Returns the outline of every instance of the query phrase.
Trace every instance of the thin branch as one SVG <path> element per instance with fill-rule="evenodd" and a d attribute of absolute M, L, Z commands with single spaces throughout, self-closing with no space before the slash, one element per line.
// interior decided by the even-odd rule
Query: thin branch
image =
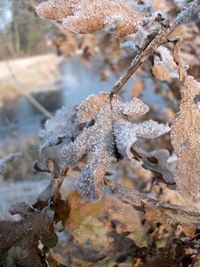
<path fill-rule="evenodd" d="M 159 46 L 169 41 L 168 37 L 174 30 L 179 25 L 187 23 L 192 17 L 195 14 L 200 10 L 200 0 L 194 0 L 193 2 L 184 9 L 170 25 L 169 25 L 166 20 L 162 25 L 162 27 L 160 31 L 153 39 L 154 40 L 150 40 L 148 44 L 144 50 L 141 49 L 138 54 L 133 60 L 131 64 L 127 70 L 123 75 L 116 83 L 112 89 L 110 95 L 111 93 L 111 96 L 118 93 L 135 72 L 155 51 Z"/>
<path fill-rule="evenodd" d="M 148 219 L 155 222 L 159 222 L 165 224 L 179 224 L 186 225 L 194 227 L 200 227 L 200 211 L 197 209 L 172 204 L 159 201 L 159 200 L 152 198 L 138 192 L 137 190 L 124 187 L 121 185 L 105 178 L 104 181 L 105 184 L 108 185 L 112 192 L 116 193 L 121 200 L 132 205 L 136 209 L 140 211 L 144 212 Z"/>
<path fill-rule="evenodd" d="M 23 94 L 29 101 L 34 106 L 42 113 L 47 117 L 50 118 L 52 117 L 52 114 L 42 105 L 30 94 L 26 93 L 23 93 Z M 6 61 L 8 69 L 12 78 L 12 79 L 16 86 L 15 89 L 18 93 L 22 94 L 21 87 L 21 85 L 12 69 L 10 65 L 10 63 L 8 60 Z"/>

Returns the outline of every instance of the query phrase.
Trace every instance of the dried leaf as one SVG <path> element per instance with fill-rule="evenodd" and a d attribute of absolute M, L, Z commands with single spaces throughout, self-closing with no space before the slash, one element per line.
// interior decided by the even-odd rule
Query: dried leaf
<path fill-rule="evenodd" d="M 124 156 L 128 156 L 131 147 L 138 137 L 154 138 L 163 134 L 169 131 L 169 127 L 151 120 L 143 123 L 133 124 L 129 122 L 145 114 L 149 109 L 141 100 L 134 98 L 129 102 L 124 103 L 121 98 L 115 95 L 111 100 L 109 93 L 103 92 L 96 96 L 92 95 L 85 100 L 79 107 L 77 115 L 79 121 L 87 123 L 81 134 L 72 142 L 63 146 L 61 150 L 61 153 L 65 161 L 68 166 L 76 166 L 83 158 L 87 157 L 88 164 L 86 166 L 77 182 L 77 187 L 83 195 L 90 199 L 94 199 L 100 197 L 102 193 L 103 181 L 105 175 L 111 162 L 116 160 L 117 158 L 116 150 Z"/>
<path fill-rule="evenodd" d="M 152 72 L 153 74 L 158 80 L 172 82 L 170 81 L 174 78 L 179 78 L 178 68 L 173 58 L 173 56 L 169 50 L 165 47 L 161 46 L 162 47 L 157 48 L 156 52 L 160 55 L 155 56 L 154 61 L 154 65 L 152 69 Z"/>
<path fill-rule="evenodd" d="M 132 145 L 137 141 L 137 137 L 150 138 L 155 138 L 164 134 L 170 131 L 169 127 L 151 120 L 149 120 L 149 121 L 138 124 L 134 124 L 127 121 L 120 121 L 115 124 L 114 129 L 114 134 L 115 132 L 117 146 L 119 153 L 125 156 L 128 156 L 128 158 L 132 159 L 133 157 L 131 150 Z"/>
<path fill-rule="evenodd" d="M 142 14 L 137 7 L 132 5 L 130 0 L 104 0 L 100 1 L 96 0 L 83 0 L 79 1 L 75 0 L 49 0 L 48 2 L 42 3 L 38 6 L 37 5 L 36 11 L 39 16 L 46 19 L 51 19 L 63 21 L 63 25 L 66 29 L 82 34 L 90 33 L 101 30 L 108 26 L 114 28 L 118 37 L 122 37 L 131 33 L 135 32 L 138 26 L 142 24 L 143 18 Z"/>
<path fill-rule="evenodd" d="M 34 209 L 26 203 L 22 202 L 14 205 L 10 210 L 11 215 L 17 214 L 21 215 L 22 219 L 17 221 L 0 221 L 0 234 L 1 238 L 0 249 L 0 263 L 4 266 L 40 266 L 45 263 L 42 254 L 43 252 L 39 250 L 38 246 L 40 241 L 43 245 L 49 248 L 55 246 L 57 242 L 57 237 L 54 232 L 53 221 L 53 213 L 48 207 L 41 211 Z"/>
<path fill-rule="evenodd" d="M 64 107 L 62 108 L 56 112 L 55 116 L 45 122 L 45 128 L 41 130 L 40 131 L 39 135 L 43 142 L 40 147 L 40 152 L 41 152 L 47 147 L 55 145 L 60 143 L 66 138 L 71 139 L 75 138 L 78 126 L 76 123 L 75 119 L 71 113 L 68 108 Z"/>
<path fill-rule="evenodd" d="M 168 185 L 173 186 L 175 185 L 174 176 L 172 171 L 168 163 L 169 153 L 167 150 L 163 149 L 153 151 L 149 152 L 149 153 L 134 145 L 131 149 L 134 158 L 138 160 L 142 161 L 142 166 L 146 169 L 152 171 L 157 179 L 162 181 Z"/>
<path fill-rule="evenodd" d="M 60 189 L 63 183 L 66 173 L 67 172 L 63 172 L 63 174 L 61 173 L 59 178 L 58 179 L 52 178 L 50 183 L 41 193 L 37 199 L 32 205 L 33 207 L 41 210 L 46 207 L 47 207 L 47 205 L 51 204 L 51 208 L 54 212 L 54 216 L 53 218 L 55 223 L 61 221 L 64 227 L 64 225 L 68 217 L 70 212 L 70 208 L 68 202 L 62 199 L 60 191 Z"/>
<path fill-rule="evenodd" d="M 199 155 L 200 147 L 200 109 L 199 105 L 200 89 L 200 83 L 194 80 L 193 76 L 188 76 L 183 83 L 181 88 L 181 92 L 182 98 L 180 106 L 180 111 L 172 126 L 171 139 L 175 152 L 177 156 L 177 167 L 175 175 L 175 180 L 177 184 L 178 189 L 182 195 L 192 200 L 200 200 L 200 188 L 199 184 L 200 172 L 200 153 Z"/>

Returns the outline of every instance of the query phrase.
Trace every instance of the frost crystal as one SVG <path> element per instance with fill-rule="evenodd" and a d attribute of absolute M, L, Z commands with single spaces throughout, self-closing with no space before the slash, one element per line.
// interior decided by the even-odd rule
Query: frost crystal
<path fill-rule="evenodd" d="M 39 135 L 43 142 L 40 148 L 41 153 L 43 149 L 49 146 L 52 146 L 57 144 L 61 142 L 64 138 L 68 137 L 69 139 L 73 138 L 76 133 L 76 122 L 75 122 L 71 113 L 68 108 L 64 107 L 62 108 L 56 112 L 55 116 L 45 122 L 45 128 L 41 130 L 40 131 Z"/>
<path fill-rule="evenodd" d="M 151 120 L 143 123 L 130 123 L 148 112 L 149 108 L 140 100 L 134 97 L 130 102 L 123 102 L 121 98 L 115 95 L 111 98 L 109 94 L 110 93 L 102 92 L 97 96 L 93 95 L 87 98 L 79 107 L 77 115 L 78 121 L 87 123 L 83 130 L 75 140 L 76 141 L 64 145 L 61 150 L 61 154 L 68 166 L 76 166 L 82 159 L 87 158 L 87 164 L 80 176 L 77 182 L 77 187 L 83 195 L 90 199 L 94 199 L 100 197 L 102 193 L 103 183 L 104 178 L 109 166 L 117 157 L 116 153 L 117 151 L 124 156 L 132 157 L 130 151 L 131 147 L 138 137 L 154 138 L 163 134 L 169 131 L 169 127 Z"/>
<path fill-rule="evenodd" d="M 177 155 L 177 167 L 175 175 L 175 179 L 179 190 L 182 195 L 190 199 L 195 200 L 200 200 L 200 187 L 199 183 L 200 177 L 200 117 L 200 110 L 198 104 L 195 100 L 200 96 L 200 83 L 194 80 L 193 76 L 188 76 L 184 82 L 182 86 L 181 91 L 182 98 L 180 106 L 180 112 L 173 125 L 172 130 L 171 136 L 172 144 Z"/>
<path fill-rule="evenodd" d="M 48 19 L 59 20 L 63 22 L 63 26 L 69 30 L 82 34 L 95 32 L 96 31 L 101 30 L 108 26 L 115 29 L 118 37 L 122 37 L 131 33 L 134 33 L 139 25 L 142 24 L 143 18 L 142 12 L 139 11 L 136 6 L 131 4 L 132 0 L 79 0 L 81 1 L 75 0 L 49 0 L 48 2 L 42 3 L 36 7 L 36 11 L 39 16 L 43 18 Z"/>

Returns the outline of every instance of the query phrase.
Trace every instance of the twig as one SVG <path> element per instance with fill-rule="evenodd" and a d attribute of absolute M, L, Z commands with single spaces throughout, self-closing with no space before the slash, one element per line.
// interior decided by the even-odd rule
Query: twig
<path fill-rule="evenodd" d="M 193 2 L 184 9 L 170 25 L 166 22 L 167 23 L 163 23 L 162 27 L 159 33 L 151 40 L 149 42 L 145 49 L 140 51 L 137 55 L 133 60 L 131 64 L 127 70 L 123 75 L 116 83 L 112 89 L 110 95 L 118 94 L 119 92 L 122 88 L 135 72 L 154 52 L 159 46 L 169 41 L 168 37 L 174 30 L 178 25 L 184 24 L 188 22 L 192 17 L 192 16 L 200 10 L 200 0 L 194 0 Z"/>
<path fill-rule="evenodd" d="M 147 218 L 155 222 L 159 222 L 165 224 L 181 224 L 190 226 L 195 227 L 200 227 L 200 211 L 197 209 L 172 204 L 159 201 L 159 200 L 152 198 L 138 192 L 137 190 L 124 187 L 121 185 L 105 178 L 104 183 L 110 188 L 112 192 L 117 194 L 121 200 L 131 205 L 136 209 L 145 213 Z"/>
<path fill-rule="evenodd" d="M 23 94 L 37 109 L 47 117 L 50 118 L 52 117 L 52 114 L 42 105 L 30 94 L 26 93 Z M 11 66 L 10 67 L 10 63 L 7 59 L 6 63 L 7 61 L 7 66 L 13 81 L 14 82 L 16 86 L 15 88 L 20 94 L 20 95 L 22 94 L 21 90 L 21 85 L 16 76 L 13 72 Z"/>

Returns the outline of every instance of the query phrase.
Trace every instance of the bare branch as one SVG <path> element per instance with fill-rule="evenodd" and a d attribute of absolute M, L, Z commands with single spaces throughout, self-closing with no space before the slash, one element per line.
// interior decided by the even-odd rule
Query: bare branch
<path fill-rule="evenodd" d="M 200 224 L 200 214 L 199 210 L 192 208 L 182 206 L 178 205 L 174 205 L 169 203 L 164 203 L 157 200 L 144 195 L 133 189 L 129 189 L 119 184 L 107 179 L 103 180 L 107 186 L 108 185 L 112 191 L 118 195 L 124 202 L 128 203 L 137 209 L 144 212 L 147 218 L 155 222 L 159 222 L 165 224 L 174 224 L 178 223 L 179 224 L 186 225 L 194 227 L 198 227 Z"/>

